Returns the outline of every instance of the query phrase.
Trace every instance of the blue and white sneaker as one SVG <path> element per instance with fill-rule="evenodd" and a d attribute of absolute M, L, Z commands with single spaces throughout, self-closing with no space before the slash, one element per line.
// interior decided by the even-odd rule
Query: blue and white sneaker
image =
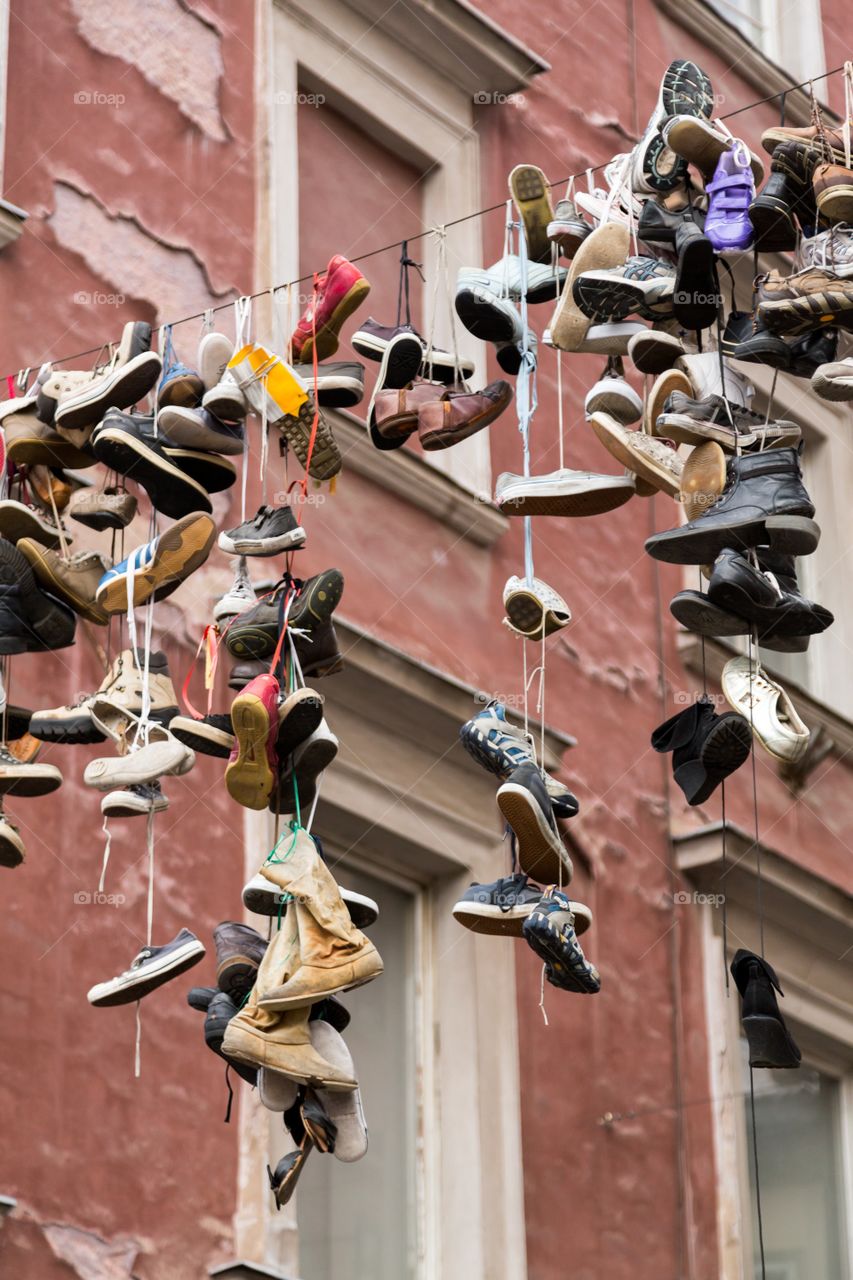
<path fill-rule="evenodd" d="M 601 984 L 599 972 L 585 957 L 577 938 L 576 904 L 556 886 L 552 886 L 542 896 L 538 904 L 533 906 L 522 925 L 523 935 L 532 949 L 546 963 L 546 976 L 551 984 L 562 989 L 587 994 L 598 993 Z"/>
<path fill-rule="evenodd" d="M 165 598 L 207 559 L 216 535 L 216 525 L 208 514 L 197 512 L 180 519 L 161 535 L 136 549 L 123 561 L 106 572 L 96 588 L 96 600 L 108 614 L 127 612 L 129 583 L 133 606 L 140 606 L 153 595 L 155 600 Z"/>
<path fill-rule="evenodd" d="M 162 355 L 163 365 L 163 373 L 158 389 L 158 407 L 175 406 L 196 407 L 200 405 L 205 392 L 205 386 L 202 378 L 198 372 L 192 370 L 178 359 L 173 346 L 171 334 L 171 326 L 166 326 Z"/>
<path fill-rule="evenodd" d="M 508 779 L 513 770 L 523 764 L 535 763 L 535 753 L 531 736 L 507 720 L 505 705 L 494 699 L 480 712 L 460 728 L 460 740 L 467 751 L 480 765 L 504 781 Z M 543 779 L 556 816 L 560 818 L 574 817 L 579 809 L 578 801 L 565 784 L 553 778 L 543 770 Z"/>

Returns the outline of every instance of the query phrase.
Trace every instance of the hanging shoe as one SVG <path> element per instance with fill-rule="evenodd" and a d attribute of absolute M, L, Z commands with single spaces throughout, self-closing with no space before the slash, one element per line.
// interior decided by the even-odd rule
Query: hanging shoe
<path fill-rule="evenodd" d="M 627 428 L 608 413 L 592 413 L 590 424 L 597 437 L 611 455 L 635 476 L 652 486 L 654 490 L 676 497 L 680 494 L 683 463 L 675 449 L 663 441 L 638 430 Z"/>
<path fill-rule="evenodd" d="M 628 344 L 627 353 L 639 372 L 646 374 L 659 374 L 672 368 L 676 360 L 685 353 L 685 348 L 680 338 L 663 329 L 664 328 L 644 327 L 631 338 Z"/>
<path fill-rule="evenodd" d="M 537 578 L 527 579 L 511 575 L 504 588 L 503 602 L 509 622 L 514 630 L 530 639 L 539 640 L 568 625 L 571 619 L 571 613 L 563 598 L 545 583 Z"/>
<path fill-rule="evenodd" d="M 447 390 L 441 399 L 422 404 L 418 412 L 418 434 L 421 447 L 426 451 L 442 450 L 453 446 L 491 425 L 509 406 L 513 398 L 513 390 L 505 380 L 496 380 L 478 392 Z"/>
<path fill-rule="evenodd" d="M 792 448 L 798 445 L 802 435 L 800 426 L 788 420 L 766 421 L 765 416 L 729 403 L 722 397 L 715 395 L 707 396 L 700 400 L 679 391 L 670 393 L 665 402 L 663 413 L 658 416 L 654 433 L 682 444 L 699 445 L 709 441 L 715 442 L 729 453 L 759 449 Z"/>
<path fill-rule="evenodd" d="M 318 361 L 331 358 L 338 349 L 340 332 L 345 320 L 363 303 L 370 291 L 370 284 L 358 268 L 339 253 L 332 257 L 325 272 L 319 278 L 316 291 L 291 336 L 290 345 L 294 360 L 306 363 L 313 362 L 315 343 Z"/>
<path fill-rule="evenodd" d="M 725 361 L 721 361 L 717 351 L 709 351 L 696 354 L 689 354 L 679 358 L 676 367 L 688 377 L 693 393 L 699 400 L 711 395 L 724 396 L 732 406 L 737 405 L 744 408 L 749 407 L 754 394 L 754 387 L 745 374 Z"/>
<path fill-rule="evenodd" d="M 276 749 L 278 722 L 279 683 L 275 677 L 267 674 L 252 680 L 234 700 L 231 710 L 231 720 L 236 741 L 225 774 L 225 782 L 230 795 L 240 804 L 251 809 L 265 809 L 276 782 L 278 763 Z"/>
<path fill-rule="evenodd" d="M 16 400 L 4 402 L 0 407 L 0 421 L 6 442 L 7 460 L 17 466 L 42 464 L 51 467 L 64 467 L 82 470 L 95 465 L 95 460 L 89 452 L 85 452 L 38 417 L 35 397 L 21 397 Z"/>
<path fill-rule="evenodd" d="M 574 282 L 582 273 L 615 268 L 624 264 L 630 252 L 630 238 L 628 229 L 624 224 L 610 222 L 600 226 L 587 237 L 574 256 L 566 281 L 549 325 L 552 345 L 564 351 L 578 351 L 591 325 L 591 319 L 580 309 L 574 298 Z"/>
<path fill-rule="evenodd" d="M 41 590 L 25 556 L 6 539 L 0 538 L 0 655 L 4 655 L 60 649 L 73 644 L 76 626 L 76 614 L 63 603 Z"/>
<path fill-rule="evenodd" d="M 178 740 L 195 752 L 217 758 L 228 759 L 235 746 L 235 740 L 230 713 L 214 713 L 199 718 L 177 715 L 170 723 L 169 728 Z"/>
<path fill-rule="evenodd" d="M 239 455 L 243 453 L 243 428 L 241 424 L 222 421 L 205 407 L 172 406 L 162 409 L 158 416 L 158 427 L 178 448 L 229 455 Z"/>
<path fill-rule="evenodd" d="M 749 206 L 755 197 L 755 181 L 750 163 L 750 154 L 744 143 L 737 139 L 733 146 L 720 155 L 712 181 L 706 187 L 710 200 L 704 230 L 715 251 L 722 253 L 742 251 L 750 247 L 754 238 L 754 229 L 748 215 Z"/>
<path fill-rule="evenodd" d="M 523 926 L 533 909 L 539 905 L 544 893 L 542 888 L 532 883 L 523 871 L 500 879 L 490 884 L 472 884 L 452 909 L 453 916 L 462 925 L 475 933 L 494 936 L 523 938 Z M 592 923 L 592 912 L 581 903 L 571 902 L 576 919 L 576 930 L 579 935 L 586 931 Z"/>
<path fill-rule="evenodd" d="M 188 994 L 188 1003 L 193 1007 L 205 1012 L 204 1027 L 204 1037 L 207 1047 L 230 1066 L 244 1081 L 253 1086 L 259 1083 L 259 1073 L 256 1068 L 245 1065 L 229 1057 L 221 1051 L 227 1025 L 239 1011 L 239 1006 L 225 993 L 214 988 L 193 988 Z M 195 996 L 195 1002 L 190 998 Z"/>
<path fill-rule="evenodd" d="M 757 280 L 758 299 L 757 312 L 760 319 L 772 332 L 799 335 L 828 325 L 850 331 L 853 327 L 853 279 L 842 279 L 825 269 L 811 268 L 784 278 L 774 269 Z"/>
<path fill-rule="evenodd" d="M 678 229 L 675 239 L 675 250 L 679 257 L 672 298 L 675 318 L 684 329 L 693 332 L 707 328 L 714 324 L 722 303 L 715 263 L 714 247 L 709 237 L 702 232 L 695 223 L 686 222 Z"/>
<path fill-rule="evenodd" d="M 171 406 L 181 406 L 194 408 L 200 405 L 205 389 L 204 383 L 198 372 L 191 369 L 177 358 L 172 342 L 171 327 L 167 325 L 162 364 L 162 374 L 157 393 L 157 402 L 159 410 Z"/>
<path fill-rule="evenodd" d="M 716 123 L 700 115 L 676 115 L 666 121 L 662 131 L 666 145 L 684 160 L 694 165 L 705 178 L 705 191 L 711 190 L 709 185 L 729 158 L 736 147 L 740 146 L 744 153 L 743 165 L 749 170 L 752 184 L 760 183 L 764 176 L 764 163 L 758 156 L 751 152 L 741 140 L 734 138 Z"/>
<path fill-rule="evenodd" d="M 656 245 L 661 244 L 674 245 L 676 232 L 685 221 L 693 221 L 702 231 L 705 221 L 705 211 L 693 204 L 677 210 L 671 210 L 658 200 L 651 197 L 643 202 L 637 223 L 637 239 L 643 243 Z"/>
<path fill-rule="evenodd" d="M 208 494 L 204 487 L 188 475 L 165 450 L 169 437 L 154 435 L 153 416 L 126 413 L 110 409 L 93 433 L 92 448 L 96 458 L 108 468 L 135 481 L 145 489 L 154 507 L 165 516 L 176 519 L 194 512 L 210 512 L 212 508 Z"/>
<path fill-rule="evenodd" d="M 0 811 L 0 866 L 12 869 L 21 864 L 25 858 L 25 848 L 18 829 L 7 816 Z"/>
<path fill-rule="evenodd" d="M 574 301 L 584 314 L 595 322 L 618 321 L 635 314 L 651 321 L 672 317 L 673 297 L 677 274 L 671 264 L 650 256 L 633 255 L 617 267 L 586 271 L 576 277 L 572 285 Z"/>
<path fill-rule="evenodd" d="M 793 763 L 802 758 L 808 748 L 810 733 L 784 689 L 761 669 L 760 664 L 743 655 L 726 662 L 721 677 L 721 687 L 730 705 L 747 718 L 754 735 L 765 749 L 777 759 L 787 763 Z"/>
<path fill-rule="evenodd" d="M 777 1069 L 797 1069 L 801 1063 L 801 1053 L 792 1036 L 778 1007 L 776 993 L 783 995 L 777 976 L 771 966 L 761 957 L 745 949 L 738 949 L 731 963 L 730 970 L 742 999 L 741 1020 L 749 1047 L 749 1067 Z"/>
<path fill-rule="evenodd" d="M 96 552 L 80 552 L 66 559 L 57 552 L 46 548 L 34 540 L 24 538 L 19 540 L 18 547 L 30 565 L 41 587 L 70 607 L 78 616 L 98 625 L 108 625 L 109 615 L 96 599 L 97 587 L 110 567 L 106 557 Z"/>
<path fill-rule="evenodd" d="M 11 543 L 16 543 L 23 537 L 29 538 L 53 549 L 61 545 L 60 530 L 52 516 L 31 505 L 12 499 L 0 499 L 0 535 Z M 62 531 L 66 544 L 73 542 L 73 537 L 63 526 Z"/>
<path fill-rule="evenodd" d="M 153 783 L 165 776 L 180 776 L 190 771 L 195 763 L 195 754 L 162 726 L 153 723 L 148 726 L 148 742 L 127 754 L 90 760 L 84 771 L 83 780 L 87 785 L 102 791 L 108 791 Z M 94 720 L 104 735 L 116 738 L 124 747 L 136 726 L 136 718 L 128 716 L 119 708 L 102 699 L 93 704 Z M 122 732 L 120 726 L 127 726 L 126 732 Z M 109 713 L 110 720 L 103 718 Z"/>
<path fill-rule="evenodd" d="M 301 548 L 306 543 L 306 530 L 297 520 L 290 505 L 276 507 L 262 505 L 254 516 L 236 527 L 220 533 L 217 544 L 221 550 L 233 555 L 267 557 Z"/>
<path fill-rule="evenodd" d="M 101 801 L 101 813 L 106 817 L 121 817 L 144 816 L 165 811 L 169 806 L 169 800 L 162 791 L 159 782 L 133 785 L 107 793 Z"/>
<path fill-rule="evenodd" d="M 821 219 L 829 223 L 853 223 L 853 171 L 845 166 L 833 164 L 822 164 L 816 168 L 813 180 L 813 188 L 818 213 Z"/>
<path fill-rule="evenodd" d="M 685 59 L 678 59 L 670 63 L 662 78 L 657 102 L 642 137 L 633 152 L 631 179 L 633 191 L 654 193 L 671 191 L 684 180 L 687 170 L 686 162 L 667 146 L 661 131 L 672 116 L 693 116 L 709 119 L 713 103 L 712 85 L 707 75 L 694 63 Z"/>
<path fill-rule="evenodd" d="M 536 758 L 532 735 L 507 720 L 506 709 L 500 701 L 492 700 L 476 715 L 460 727 L 459 735 L 461 743 L 474 760 L 503 781 L 507 780 L 514 769 L 523 764 L 536 764 Z M 565 784 L 554 778 L 543 769 L 542 776 L 556 816 L 562 818 L 574 817 L 579 811 L 578 801 Z"/>
<path fill-rule="evenodd" d="M 258 872 L 243 886 L 242 901 L 246 910 L 257 915 L 277 918 L 285 914 L 291 899 L 290 895 Z M 378 904 L 366 895 L 361 894 L 338 884 L 338 891 L 352 923 L 358 930 L 364 930 L 375 924 L 379 914 Z"/>
<path fill-rule="evenodd" d="M 551 886 L 533 908 L 522 926 L 523 935 L 532 949 L 546 965 L 549 982 L 558 988 L 585 994 L 594 994 L 600 990 L 600 976 L 596 967 L 587 961 L 577 940 L 580 930 L 574 902 L 556 886 Z"/>
<path fill-rule="evenodd" d="M 557 245 L 561 255 L 569 261 L 594 228 L 582 218 L 573 201 L 567 197 L 557 202 L 551 221 L 547 224 L 546 233 L 550 242 Z"/>
<path fill-rule="evenodd" d="M 848 357 L 839 361 L 820 365 L 811 378 L 813 388 L 818 396 L 827 401 L 840 402 L 853 400 L 853 358 Z"/>
<path fill-rule="evenodd" d="M 428 382 L 418 378 L 410 386 L 396 390 L 379 392 L 374 399 L 369 425 L 371 439 L 376 447 L 385 450 L 401 447 L 412 434 L 417 431 L 419 411 L 422 405 L 440 401 L 448 390 L 443 383 Z"/>
<path fill-rule="evenodd" d="M 707 441 L 692 450 L 682 468 L 679 499 L 682 503 L 687 521 L 690 522 L 705 513 L 717 500 L 723 491 L 726 481 L 726 456 L 720 445 L 713 441 Z"/>
<path fill-rule="evenodd" d="M 500 474 L 496 483 L 495 502 L 504 514 L 510 516 L 545 515 L 583 517 L 607 513 L 623 505 L 636 494 L 634 477 L 625 475 L 608 475 L 568 469 L 561 469 L 548 474 L 526 477 L 508 473 Z"/>
<path fill-rule="evenodd" d="M 95 593 L 96 602 L 109 614 L 124 613 L 128 608 L 128 593 L 132 590 L 132 602 L 136 608 L 152 597 L 158 601 L 171 594 L 188 577 L 206 561 L 214 542 L 216 528 L 213 520 L 206 514 L 200 512 L 184 517 L 150 542 L 137 548 L 124 561 L 110 569 L 102 576 Z"/>
<path fill-rule="evenodd" d="M 643 399 L 626 380 L 621 358 L 615 357 L 609 360 L 602 376 L 592 387 L 585 397 L 584 412 L 587 418 L 598 411 L 608 414 L 624 425 L 640 420 L 643 410 Z"/>
<path fill-rule="evenodd" d="M 68 509 L 69 516 L 85 526 L 100 532 L 110 529 L 123 529 L 131 523 L 137 511 L 137 498 L 126 491 L 112 486 L 101 490 L 91 489 L 79 489 L 72 495 Z"/>
<path fill-rule="evenodd" d="M 318 782 L 324 770 L 330 766 L 336 757 L 339 745 L 338 739 L 329 729 L 324 719 L 304 741 L 295 748 L 287 764 L 282 761 L 277 782 L 268 805 L 272 812 L 282 814 L 304 813 L 312 804 L 316 795 Z"/>
<path fill-rule="evenodd" d="M 36 762 L 21 762 L 0 743 L 0 797 L 12 794 L 23 797 L 37 797 L 49 794 L 61 787 L 63 779 L 60 770 L 54 765 Z"/>
<path fill-rule="evenodd" d="M 147 351 L 101 375 L 89 375 L 88 380 L 71 385 L 66 384 L 67 375 L 60 372 L 41 388 L 47 395 L 56 389 L 56 404 L 53 421 L 57 430 L 80 448 L 84 445 L 93 428 L 111 408 L 125 409 L 142 401 L 153 388 L 161 371 L 161 361 L 158 353 Z"/>
<path fill-rule="evenodd" d="M 238 561 L 234 581 L 228 591 L 216 601 L 213 607 L 213 617 L 216 622 L 221 622 L 227 619 L 232 618 L 246 611 L 257 603 L 257 594 L 249 576 L 247 567 L 242 556 Z"/>
<path fill-rule="evenodd" d="M 736 771 L 747 759 L 751 750 L 752 738 L 749 722 L 741 715 L 730 712 L 717 716 L 710 698 L 702 697 L 657 728 L 651 736 L 651 746 L 660 753 L 673 752 L 673 779 L 683 792 L 689 805 L 696 806 L 707 801 L 722 781 Z"/>
<path fill-rule="evenodd" d="M 111 1007 L 135 1002 L 165 983 L 185 972 L 199 962 L 205 954 L 205 948 L 198 938 L 189 930 L 182 928 L 172 941 L 161 946 L 144 946 L 125 972 L 106 982 L 93 986 L 86 995 L 89 1003 L 97 1007 Z"/>
<path fill-rule="evenodd" d="M 572 862 L 560 836 L 550 799 L 540 770 L 536 764 L 522 764 L 515 769 L 497 791 L 497 803 L 501 813 L 516 838 L 518 867 L 529 876 L 543 883 L 571 882 L 573 873 Z"/>
<path fill-rule="evenodd" d="M 213 934 L 217 965 L 216 978 L 219 990 L 227 994 L 239 1007 L 247 997 L 256 980 L 258 969 L 269 943 L 254 928 L 242 922 L 226 921 L 216 925 Z"/>
<path fill-rule="evenodd" d="M 360 1090 L 357 1085 L 354 1090 L 345 1093 L 317 1089 L 316 1096 L 334 1133 L 334 1147 L 323 1147 L 316 1123 L 312 1124 L 305 1106 L 302 1111 L 303 1122 L 318 1149 L 331 1150 L 337 1160 L 347 1163 L 355 1162 L 363 1158 L 368 1149 L 368 1136 Z M 342 1074 L 358 1079 L 350 1052 L 340 1033 L 327 1021 L 317 1020 L 309 1022 L 309 1031 L 313 1048 Z"/>
<path fill-rule="evenodd" d="M 548 228 L 554 217 L 549 184 L 542 170 L 533 165 L 516 165 L 509 174 L 508 183 L 510 193 L 523 226 L 528 256 L 532 261 L 546 263 L 551 260 L 551 246 Z"/>
<path fill-rule="evenodd" d="M 796 450 L 785 448 L 733 457 L 729 459 L 727 483 L 722 496 L 703 516 L 679 528 L 652 535 L 645 543 L 646 551 L 655 558 L 671 563 L 704 564 L 711 563 L 724 548 L 746 549 L 766 544 L 780 552 L 792 555 L 808 555 L 818 546 L 820 531 L 814 520 L 814 507 L 803 485 L 799 456 Z"/>
<path fill-rule="evenodd" d="M 30 733 L 44 741 L 89 744 L 103 741 L 106 735 L 92 722 L 91 710 L 95 701 L 101 699 L 121 708 L 131 717 L 141 716 L 143 696 L 143 674 L 136 666 L 133 651 L 128 649 L 120 652 L 95 693 L 81 697 L 75 704 L 50 710 L 34 711 L 29 724 Z M 161 651 L 153 651 L 149 656 L 148 695 L 150 720 L 167 726 L 178 713 L 177 697 L 171 679 L 166 655 Z"/>

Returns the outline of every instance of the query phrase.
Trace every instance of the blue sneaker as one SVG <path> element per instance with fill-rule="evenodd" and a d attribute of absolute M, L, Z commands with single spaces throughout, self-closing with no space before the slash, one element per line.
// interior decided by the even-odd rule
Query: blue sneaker
<path fill-rule="evenodd" d="M 156 601 L 170 594 L 207 559 L 216 535 L 216 525 L 208 514 L 197 512 L 186 516 L 150 542 L 138 547 L 123 561 L 106 572 L 96 588 L 96 600 L 108 614 L 123 613 L 128 609 L 128 579 L 132 584 L 132 599 L 134 607 L 140 605 L 153 596 Z"/>
<path fill-rule="evenodd" d="M 532 949 L 546 963 L 546 976 L 551 984 L 562 989 L 587 994 L 598 993 L 601 984 L 598 970 L 586 959 L 577 939 L 575 905 L 568 896 L 553 885 L 543 895 L 539 903 L 533 907 L 522 925 L 523 935 Z"/>
<path fill-rule="evenodd" d="M 163 373 L 158 389 L 158 407 L 179 406 L 194 408 L 200 406 L 205 390 L 204 383 L 200 375 L 178 360 L 172 343 L 171 326 L 166 326 L 162 355 L 163 363 Z"/>
<path fill-rule="evenodd" d="M 505 782 L 513 770 L 521 765 L 535 763 L 535 753 L 530 735 L 507 720 L 505 705 L 494 699 L 480 712 L 460 728 L 460 739 L 463 746 L 478 763 Z M 578 801 L 565 785 L 543 771 L 544 782 L 556 816 L 562 818 L 574 817 L 579 809 Z"/>

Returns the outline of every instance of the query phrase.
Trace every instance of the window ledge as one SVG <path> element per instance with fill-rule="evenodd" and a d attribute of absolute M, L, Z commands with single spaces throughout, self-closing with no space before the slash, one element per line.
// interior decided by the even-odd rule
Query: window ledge
<path fill-rule="evenodd" d="M 785 102 L 787 124 L 794 126 L 808 126 L 811 122 L 811 99 L 804 89 L 788 90 L 794 77 L 767 57 L 750 39 L 703 0 L 656 0 L 657 7 L 705 45 L 713 49 L 764 97 L 788 91 Z M 822 103 L 823 115 L 834 121 L 838 117 Z"/>
<path fill-rule="evenodd" d="M 334 425 L 335 434 L 345 459 L 345 467 L 405 501 L 429 513 L 463 536 L 480 546 L 489 547 L 508 529 L 509 521 L 492 503 L 481 500 L 414 454 L 404 449 L 393 451 L 380 451 L 373 446 L 364 425 L 354 415 L 341 411 L 327 411 L 327 415 Z"/>
<path fill-rule="evenodd" d="M 810 730 L 823 729 L 828 736 L 832 752 L 837 755 L 844 755 L 853 750 L 853 722 L 838 713 L 793 682 L 785 678 L 784 687 Z M 723 667 L 739 651 L 717 639 L 706 638 L 704 645 L 704 663 L 709 679 L 719 683 Z M 701 675 L 703 671 L 703 647 L 701 637 L 683 631 L 678 637 L 677 642 L 680 655 L 684 664 L 692 673 Z M 764 659 L 764 664 L 772 675 L 772 666 Z"/>

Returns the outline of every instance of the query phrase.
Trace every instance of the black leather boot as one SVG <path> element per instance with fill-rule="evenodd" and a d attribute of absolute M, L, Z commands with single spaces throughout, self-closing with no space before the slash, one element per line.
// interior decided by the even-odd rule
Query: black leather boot
<path fill-rule="evenodd" d="M 712 326 L 722 303 L 716 271 L 714 250 L 710 240 L 694 221 L 686 221 L 676 230 L 674 244 L 679 257 L 673 297 L 673 307 L 677 321 L 685 329 L 693 332 Z"/>
<path fill-rule="evenodd" d="M 764 187 L 751 205 L 748 214 L 756 234 L 755 247 L 762 252 L 780 252 L 796 248 L 797 231 L 796 219 L 804 226 L 812 227 L 816 220 L 812 183 L 816 162 L 814 149 L 804 143 L 787 142 L 774 149 L 770 175 Z"/>
<path fill-rule="evenodd" d="M 821 531 L 813 518 L 815 509 L 803 484 L 798 450 L 784 447 L 729 459 L 726 486 L 718 501 L 698 518 L 678 528 L 652 535 L 645 543 L 645 550 L 655 558 L 666 562 L 699 565 L 711 563 L 726 546 L 740 550 L 766 545 L 779 552 L 795 556 L 809 554 L 818 546 Z"/>
<path fill-rule="evenodd" d="M 745 762 L 751 750 L 752 734 L 748 720 L 732 711 L 716 716 L 710 698 L 703 697 L 661 725 L 652 733 L 651 744 L 658 753 L 673 752 L 674 781 L 681 787 L 689 805 L 698 805 L 707 800 L 719 784 Z"/>
<path fill-rule="evenodd" d="M 736 334 L 732 334 L 731 350 L 723 352 L 740 361 L 764 364 L 772 368 L 786 371 L 790 369 L 792 360 L 791 347 L 782 338 L 768 330 L 759 319 L 757 313 L 753 312 L 752 316 L 747 313 L 747 323 L 741 321 Z"/>
<path fill-rule="evenodd" d="M 749 1063 L 751 1067 L 782 1069 L 794 1069 L 800 1066 L 801 1054 L 788 1029 L 778 1007 L 776 993 L 783 994 L 774 970 L 764 959 L 747 950 L 739 949 L 731 962 L 730 970 L 742 999 L 742 1023 L 749 1045 Z"/>

